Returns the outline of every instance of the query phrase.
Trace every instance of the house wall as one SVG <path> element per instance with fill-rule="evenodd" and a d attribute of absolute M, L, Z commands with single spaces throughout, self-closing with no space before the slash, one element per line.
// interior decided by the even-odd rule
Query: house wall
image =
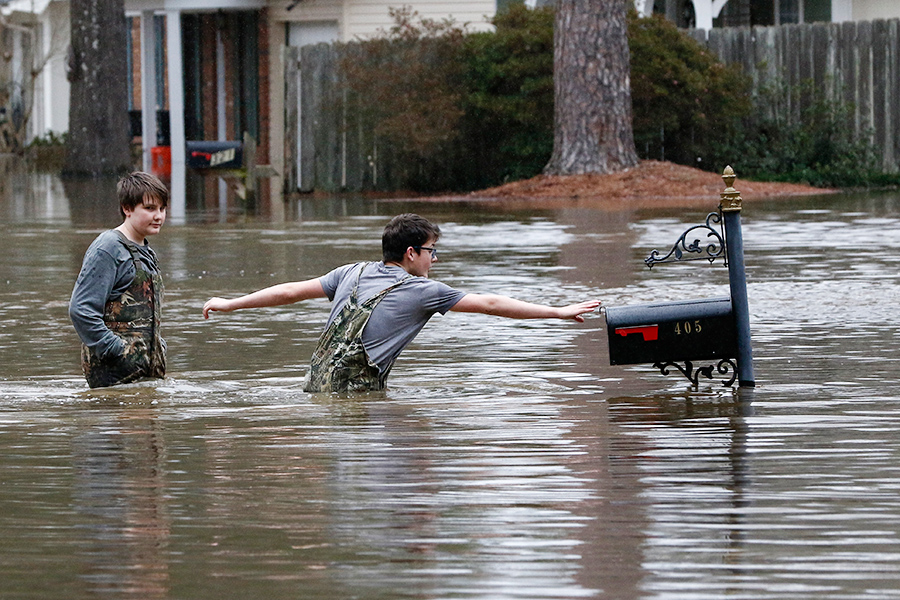
<path fill-rule="evenodd" d="M 494 15 L 496 8 L 496 0 L 471 0 L 451 3 L 444 0 L 418 0 L 401 3 L 410 7 L 423 18 L 442 20 L 448 17 L 457 23 L 466 25 L 469 30 L 487 30 L 491 28 L 487 20 Z M 372 36 L 380 30 L 388 30 L 394 23 L 387 8 L 401 4 L 377 0 L 346 0 L 343 33 L 345 41 Z"/>
<path fill-rule="evenodd" d="M 442 20 L 449 17 L 456 23 L 465 25 L 471 30 L 487 30 L 491 27 L 488 21 L 495 13 L 497 0 L 464 0 L 453 2 L 446 0 L 406 0 L 402 2 L 394 2 L 387 0 L 303 0 L 299 2 L 292 0 L 276 0 L 270 3 L 271 18 L 275 22 L 285 23 L 303 21 L 337 22 L 341 41 L 351 41 L 355 39 L 370 37 L 390 28 L 393 24 L 389 9 L 393 7 L 408 6 L 423 19 Z"/>
<path fill-rule="evenodd" d="M 272 197 L 284 188 L 285 142 L 284 128 L 285 122 L 285 63 L 283 59 L 283 50 L 287 44 L 286 25 L 278 16 L 279 9 L 271 8 L 267 11 L 268 27 L 267 37 L 268 49 L 266 56 L 268 62 L 269 86 L 268 106 L 269 142 L 268 162 L 277 175 L 269 179 Z M 278 215 L 273 212 L 273 216 L 277 221 L 284 217 L 282 202 L 270 202 L 272 209 L 282 208 Z M 309 0 L 306 4 L 315 4 L 319 0 Z M 285 10 L 282 5 L 279 11 Z"/>
<path fill-rule="evenodd" d="M 858 21 L 869 20 L 895 18 L 900 18 L 900 0 L 851 0 L 852 12 L 852 20 Z"/>
<path fill-rule="evenodd" d="M 270 97 L 271 89 L 271 78 L 269 53 L 272 46 L 270 42 L 271 33 L 269 25 L 270 21 L 267 15 L 268 9 L 263 9 L 260 13 L 258 24 L 259 53 L 258 58 L 259 111 L 258 162 L 263 165 L 270 162 L 266 159 L 271 156 L 271 141 L 272 121 L 269 109 L 272 104 Z M 258 199 L 259 207 L 263 214 L 273 214 L 272 207 L 273 190 L 280 191 L 280 181 L 276 182 L 275 186 L 265 177 L 259 181 Z M 277 202 L 278 207 L 282 206 L 282 202 Z"/>
<path fill-rule="evenodd" d="M 60 134 L 68 131 L 69 85 L 65 71 L 66 50 L 69 42 L 69 19 L 67 2 L 49 1 L 35 7 L 41 11 L 33 16 L 20 10 L 27 8 L 20 3 L 5 6 L 4 15 L 13 27 L 5 30 L 8 44 L 4 51 L 4 60 L 7 70 L 2 79 L 3 86 L 12 80 L 17 83 L 13 87 L 28 105 L 25 110 L 28 120 L 23 131 L 25 143 L 49 133 Z"/>
<path fill-rule="evenodd" d="M 35 100 L 41 102 L 41 108 L 35 112 L 42 112 L 44 120 L 40 127 L 35 127 L 31 132 L 33 136 L 42 136 L 49 132 L 61 134 L 69 130 L 69 101 L 70 85 L 66 76 L 66 50 L 70 37 L 68 4 L 61 2 L 52 2 L 41 19 L 42 29 L 43 55 L 47 61 L 40 76 L 42 97 Z"/>
<path fill-rule="evenodd" d="M 269 155 L 269 106 L 269 20 L 264 9 L 256 12 L 255 18 L 250 11 L 215 13 L 200 13 L 190 16 L 196 24 L 196 42 L 201 50 L 197 53 L 199 80 L 186 80 L 186 93 L 199 94 L 198 107 L 201 114 L 201 129 L 190 139 L 217 140 L 221 138 L 240 141 L 245 131 L 255 136 L 258 161 L 265 164 Z M 195 204 L 202 202 L 205 209 L 219 208 L 224 200 L 227 207 L 237 202 L 234 187 L 220 188 L 218 177 L 188 173 L 194 181 L 192 189 L 203 187 L 203 194 L 195 199 Z M 260 178 L 255 199 L 255 209 L 268 213 L 271 196 L 268 181 Z M 219 64 L 217 54 L 217 41 L 221 38 L 223 64 Z M 240 57 L 255 57 L 255 64 L 241 63 Z M 219 89 L 219 68 L 223 70 L 223 89 Z M 222 114 L 218 113 L 220 97 L 223 102 Z M 255 23 L 255 32 L 245 29 Z"/>
<path fill-rule="evenodd" d="M 302 0 L 296 4 L 293 0 L 277 0 L 270 3 L 269 13 L 272 22 L 311 21 L 340 21 L 343 15 L 343 5 L 342 0 Z"/>

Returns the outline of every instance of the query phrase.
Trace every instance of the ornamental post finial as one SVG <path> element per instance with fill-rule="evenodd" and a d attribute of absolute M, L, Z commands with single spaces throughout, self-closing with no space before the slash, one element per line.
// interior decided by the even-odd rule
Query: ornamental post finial
<path fill-rule="evenodd" d="M 736 176 L 732 166 L 726 166 L 723 172 L 722 178 L 726 185 L 726 189 L 720 193 L 721 199 L 719 208 L 723 212 L 740 212 L 742 207 L 742 199 L 739 192 L 733 186 Z"/>

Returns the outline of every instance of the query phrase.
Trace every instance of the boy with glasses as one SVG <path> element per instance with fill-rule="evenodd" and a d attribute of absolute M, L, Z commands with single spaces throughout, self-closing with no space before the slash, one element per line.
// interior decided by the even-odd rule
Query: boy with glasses
<path fill-rule="evenodd" d="M 600 301 L 588 301 L 559 308 L 529 303 L 498 295 L 468 294 L 427 278 L 430 268 L 437 260 L 436 244 L 441 234 L 438 226 L 415 214 L 404 214 L 393 218 L 385 228 L 382 239 L 383 261 L 375 263 L 361 262 L 340 267 L 319 278 L 276 285 L 235 299 L 212 298 L 203 307 L 203 317 L 208 319 L 210 311 L 228 312 L 239 309 L 278 306 L 309 299 L 326 297 L 333 302 L 331 315 L 312 357 L 310 372 L 304 390 L 310 392 L 331 391 L 335 392 L 379 390 L 385 387 L 387 378 L 395 360 L 435 313 L 444 314 L 448 311 L 488 314 L 515 319 L 554 318 L 584 321 L 583 315 L 593 311 L 600 305 Z"/>

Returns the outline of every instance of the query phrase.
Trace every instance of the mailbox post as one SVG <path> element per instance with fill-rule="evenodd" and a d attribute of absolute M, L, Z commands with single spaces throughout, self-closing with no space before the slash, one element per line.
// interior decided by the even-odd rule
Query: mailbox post
<path fill-rule="evenodd" d="M 727 166 L 722 176 L 727 188 L 721 194 L 720 210 L 723 216 L 726 242 L 726 255 L 728 263 L 730 291 L 737 338 L 737 365 L 739 386 L 755 387 L 752 359 L 752 349 L 750 340 L 749 309 L 745 272 L 741 220 L 742 200 L 739 192 L 732 187 L 736 177 L 731 166 Z"/>

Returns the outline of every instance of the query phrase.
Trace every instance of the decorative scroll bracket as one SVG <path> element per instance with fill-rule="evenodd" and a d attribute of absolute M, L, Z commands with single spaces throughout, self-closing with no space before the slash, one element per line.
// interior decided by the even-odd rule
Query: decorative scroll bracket
<path fill-rule="evenodd" d="M 669 367 L 674 367 L 680 371 L 695 386 L 699 386 L 699 379 L 701 375 L 708 379 L 713 379 L 713 368 L 721 375 L 727 375 L 730 370 L 731 375 L 729 379 L 722 381 L 723 386 L 730 387 L 732 386 L 737 377 L 737 365 L 730 359 L 722 359 L 715 367 L 711 365 L 704 367 L 699 367 L 694 370 L 692 361 L 686 360 L 684 368 L 679 364 L 674 362 L 654 363 L 654 368 L 658 368 L 662 375 L 669 375 Z"/>
<path fill-rule="evenodd" d="M 713 212 L 708 214 L 704 224 L 692 226 L 681 235 L 667 255 L 660 258 L 660 252 L 654 249 L 644 261 L 651 270 L 655 264 L 703 260 L 708 260 L 711 264 L 719 257 L 723 258 L 726 268 L 728 265 L 727 260 L 725 234 L 722 228 L 723 218 L 721 212 Z M 699 237 L 688 243 L 688 236 L 693 232 L 706 232 L 706 242 L 702 243 Z M 718 232 L 713 226 L 717 222 L 720 228 Z"/>

